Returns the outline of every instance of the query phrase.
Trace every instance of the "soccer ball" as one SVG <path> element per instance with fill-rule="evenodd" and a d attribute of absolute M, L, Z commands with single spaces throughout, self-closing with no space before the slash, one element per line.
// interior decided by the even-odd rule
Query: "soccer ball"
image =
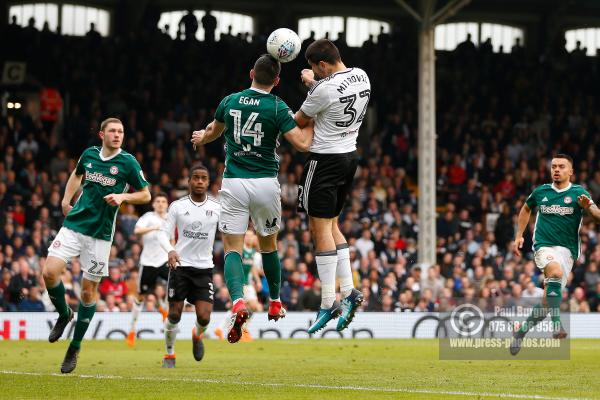
<path fill-rule="evenodd" d="M 299 36 L 292 30 L 285 28 L 279 28 L 271 33 L 267 40 L 267 49 L 268 53 L 277 59 L 282 63 L 286 63 L 295 59 L 298 55 L 301 49 L 301 42 Z"/>

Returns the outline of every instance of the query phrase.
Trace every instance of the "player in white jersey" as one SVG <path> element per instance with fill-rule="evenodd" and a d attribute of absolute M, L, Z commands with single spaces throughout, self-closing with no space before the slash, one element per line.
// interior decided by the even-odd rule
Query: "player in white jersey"
<path fill-rule="evenodd" d="M 138 283 L 138 294 L 134 301 L 130 331 L 127 337 L 126 342 L 129 347 L 134 347 L 136 336 L 136 324 L 140 313 L 143 307 L 148 294 L 153 294 L 155 290 L 156 284 L 159 278 L 166 281 L 168 277 L 169 269 L 167 265 L 168 256 L 166 251 L 159 245 L 158 237 L 160 228 L 166 217 L 168 205 L 168 196 L 164 193 L 160 192 L 155 197 L 152 203 L 153 211 L 147 212 L 139 218 L 135 226 L 134 234 L 141 236 L 143 248 L 140 257 L 140 265 Z M 167 309 L 164 298 L 157 298 L 159 306 L 158 311 L 163 315 L 163 323 L 167 317 Z"/>
<path fill-rule="evenodd" d="M 194 359 L 200 361 L 204 354 L 203 335 L 209 323 L 213 305 L 213 248 L 221 207 L 219 203 L 208 197 L 209 177 L 207 168 L 201 165 L 195 165 L 190 169 L 189 188 L 189 195 L 175 201 L 170 205 L 166 219 L 161 227 L 159 238 L 161 247 L 168 252 L 168 263 L 170 270 L 168 280 L 168 291 L 169 311 L 165 326 L 166 355 L 163 360 L 163 367 L 172 369 L 175 365 L 175 352 L 174 345 L 179 321 L 186 301 L 195 306 L 196 320 L 192 335 Z M 168 240 L 176 227 L 178 236 L 175 248 Z"/>
<path fill-rule="evenodd" d="M 314 119 L 314 137 L 299 187 L 299 210 L 307 212 L 311 230 L 316 249 L 316 262 L 322 286 L 322 297 L 321 306 L 314 324 L 309 329 L 309 334 L 325 327 L 328 321 L 339 316 L 336 330 L 341 331 L 347 327 L 363 299 L 362 293 L 354 288 L 347 243 L 338 226 L 338 217 L 350 192 L 358 161 L 356 146 L 359 130 L 367 109 L 371 90 L 369 78 L 365 72 L 358 68 L 347 68 L 342 61 L 337 47 L 328 39 L 320 39 L 308 46 L 305 56 L 311 68 L 301 71 L 301 79 L 310 89 L 307 97 L 300 109 L 294 116 L 299 127 L 305 127 Z M 336 301 L 335 286 L 337 277 L 340 281 L 341 305 Z"/>

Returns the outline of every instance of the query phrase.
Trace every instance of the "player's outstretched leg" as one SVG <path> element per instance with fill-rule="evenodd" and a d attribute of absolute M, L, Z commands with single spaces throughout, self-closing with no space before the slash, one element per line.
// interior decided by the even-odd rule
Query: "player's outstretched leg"
<path fill-rule="evenodd" d="M 77 321 L 75 327 L 73 338 L 67 351 L 61 367 L 61 373 L 70 373 L 76 368 L 78 356 L 80 351 L 82 341 L 96 310 L 96 303 L 86 304 L 80 301 L 77 313 Z M 91 296 L 82 296 L 82 298 L 88 298 Z"/>
<path fill-rule="evenodd" d="M 56 322 L 49 335 L 49 342 L 56 342 L 62 335 L 66 327 L 73 318 L 74 314 L 67 304 L 65 296 L 65 288 L 60 276 L 62 270 L 64 269 L 65 265 L 64 261 L 56 257 L 49 256 L 43 271 L 43 276 L 48 293 L 51 301 L 59 315 L 59 317 Z"/>
<path fill-rule="evenodd" d="M 510 351 L 511 355 L 515 356 L 520 352 L 522 340 L 530 329 L 545 319 L 548 313 L 548 309 L 541 304 L 538 304 L 533 307 L 531 314 L 528 317 L 519 328 L 518 330 L 514 332 L 510 347 Z"/>

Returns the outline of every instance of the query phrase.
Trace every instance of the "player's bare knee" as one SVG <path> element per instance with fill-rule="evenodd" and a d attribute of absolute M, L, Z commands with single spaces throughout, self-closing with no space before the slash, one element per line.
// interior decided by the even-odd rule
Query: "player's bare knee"
<path fill-rule="evenodd" d="M 180 322 L 181 318 L 181 311 L 177 310 L 169 310 L 168 319 L 172 324 L 176 324 Z"/>
<path fill-rule="evenodd" d="M 206 314 L 208 315 L 203 315 L 197 318 L 198 323 L 202 326 L 206 326 L 209 324 L 210 320 L 210 313 Z"/>
<path fill-rule="evenodd" d="M 546 278 L 561 279 L 562 279 L 563 275 L 563 271 L 559 263 L 555 262 L 550 262 L 552 263 L 547 264 L 544 270 L 544 274 Z"/>
<path fill-rule="evenodd" d="M 81 291 L 81 302 L 84 304 L 90 304 L 94 303 L 95 299 L 96 292 L 94 289 L 90 288 L 82 288 Z"/>

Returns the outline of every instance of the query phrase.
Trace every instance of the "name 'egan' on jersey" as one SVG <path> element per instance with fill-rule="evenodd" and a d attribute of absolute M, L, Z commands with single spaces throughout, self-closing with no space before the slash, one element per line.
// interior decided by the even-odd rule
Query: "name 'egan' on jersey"
<path fill-rule="evenodd" d="M 365 71 L 359 68 L 348 68 L 348 69 L 335 73 L 317 82 L 310 91 L 301 108 L 302 113 L 315 120 L 314 137 L 310 150 L 312 153 L 331 154 L 349 153 L 356 150 L 356 143 L 360 127 L 366 113 L 371 92 L 370 81 Z"/>

